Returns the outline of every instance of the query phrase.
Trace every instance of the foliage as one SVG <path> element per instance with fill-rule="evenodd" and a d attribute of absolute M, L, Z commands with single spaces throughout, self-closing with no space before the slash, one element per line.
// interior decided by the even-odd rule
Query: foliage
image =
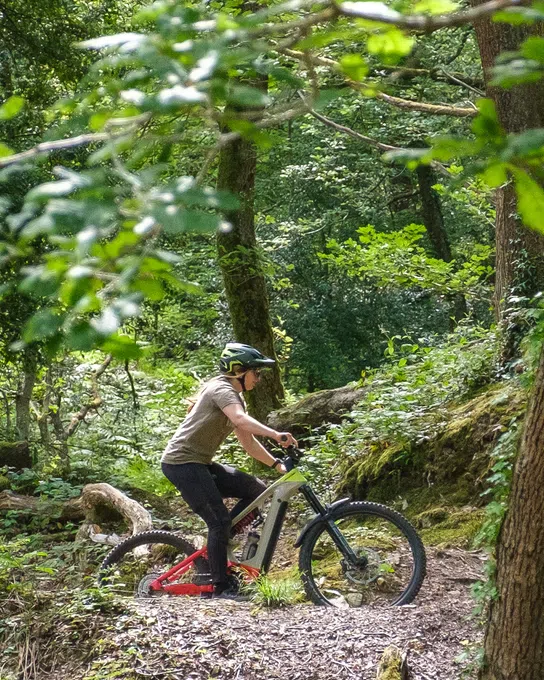
<path fill-rule="evenodd" d="M 251 599 L 256 605 L 272 608 L 287 606 L 295 604 L 299 602 L 303 599 L 303 590 L 299 578 L 295 577 L 277 576 L 273 576 L 263 575 L 257 579 L 254 585 L 254 590 Z"/>
<path fill-rule="evenodd" d="M 441 407 L 448 402 L 489 382 L 496 372 L 499 347 L 496 332 L 460 324 L 444 344 L 421 346 L 407 338 L 390 338 L 386 352 L 392 361 L 388 368 L 363 377 L 363 382 L 369 383 L 370 389 L 352 415 L 359 438 L 371 442 L 381 440 L 407 445 L 411 442 L 420 443 L 431 438 L 444 421 Z"/>
<path fill-rule="evenodd" d="M 280 5 L 251 14 L 239 10 L 235 4 L 217 14 L 199 7 L 162 3 L 142 10 L 134 22 L 141 30 L 87 40 L 83 47 L 101 52 L 81 93 L 58 104 L 52 121 L 54 132 L 91 130 L 88 142 L 100 144 L 90 156 L 87 170 L 66 166 L 55 169 L 56 181 L 42 183 L 28 193 L 22 210 L 8 219 L 8 236 L 4 248 L 7 259 L 13 263 L 27 258 L 38 235 L 50 244 L 41 262 L 9 283 L 44 299 L 45 306 L 25 327 L 23 342 L 43 341 L 54 352 L 63 340 L 71 349 L 89 349 L 97 345 L 119 357 L 132 358 L 142 353 L 136 342 L 119 331 L 124 321 L 140 314 L 143 298 L 160 301 L 170 286 L 181 292 L 193 290 L 183 275 L 171 266 L 180 260 L 156 246 L 159 235 L 213 229 L 223 223 L 217 211 L 233 210 L 235 199 L 200 184 L 221 143 L 241 135 L 268 148 L 273 138 L 262 130 L 295 117 L 308 110 L 308 105 L 299 108 L 289 103 L 291 89 L 304 87 L 303 71 L 277 48 L 277 36 L 289 37 L 293 47 L 339 57 L 339 71 L 347 78 L 346 85 L 366 77 L 376 57 L 387 65 L 397 62 L 414 48 L 414 39 L 395 26 L 358 24 L 344 17 L 336 27 L 329 7 L 308 14 Z M 534 138 L 504 140 L 488 101 L 483 100 L 472 130 L 476 140 L 459 145 L 439 140 L 425 158 L 469 154 L 481 156 L 490 170 L 483 174 L 492 183 L 507 170 L 515 176 L 523 215 L 533 224 L 536 203 L 527 200 L 528 192 L 537 197 L 539 188 L 525 166 L 536 167 Z M 226 131 L 195 182 L 193 167 L 186 174 L 166 167 L 173 146 L 192 143 L 199 121 L 201 140 L 216 140 L 219 128 Z M 305 95 L 315 101 L 321 86 L 330 100 L 342 95 L 341 88 L 330 88 L 331 77 L 326 74 L 322 83 L 313 78 L 313 92 Z M 256 71 L 271 81 L 268 95 L 241 82 Z M 355 42 L 366 50 L 367 59 L 344 51 Z M 235 113 L 237 106 L 262 110 L 255 115 Z M 365 94 L 377 93 L 377 83 L 370 81 Z M 217 121 L 219 125 L 208 127 L 208 121 Z M 496 153 L 503 154 L 497 166 Z M 345 181 L 341 170 L 335 175 Z"/>
<path fill-rule="evenodd" d="M 482 526 L 475 538 L 475 544 L 486 549 L 490 556 L 486 564 L 485 579 L 477 583 L 473 588 L 473 593 L 476 603 L 475 613 L 482 614 L 487 610 L 490 600 L 496 598 L 498 594 L 495 583 L 496 563 L 494 555 L 494 550 L 502 523 L 507 510 L 514 463 L 518 449 L 521 433 L 521 423 L 518 418 L 510 423 L 509 427 L 501 436 L 492 454 L 492 461 L 491 474 L 487 480 L 489 487 L 483 495 L 491 499 L 486 508 L 486 517 Z"/>
<path fill-rule="evenodd" d="M 0 624 L 0 641 L 3 651 L 1 671 L 3 675 L 11 671 L 23 677 L 33 677 L 48 670 L 63 657 L 73 658 L 73 643 L 77 639 L 81 656 L 91 651 L 96 639 L 96 633 L 104 624 L 104 617 L 120 613 L 120 606 L 108 592 L 96 587 L 94 572 L 102 547 L 85 547 L 79 543 L 61 541 L 57 538 L 34 534 L 6 541 L 0 548 L 0 604 L 3 614 Z"/>
<path fill-rule="evenodd" d="M 489 246 L 474 246 L 470 259 L 457 268 L 455 263 L 429 257 L 424 248 L 418 245 L 427 230 L 421 225 L 412 224 L 392 233 L 377 233 L 372 226 L 358 228 L 358 243 L 351 239 L 341 244 L 332 238 L 327 244 L 328 253 L 319 253 L 320 257 L 347 271 L 348 276 L 373 280 L 379 288 L 400 287 L 408 287 L 431 291 L 441 294 L 461 293 L 467 295 L 477 294 L 482 289 L 493 270 L 489 264 L 485 264 L 489 259 L 491 251 Z"/>

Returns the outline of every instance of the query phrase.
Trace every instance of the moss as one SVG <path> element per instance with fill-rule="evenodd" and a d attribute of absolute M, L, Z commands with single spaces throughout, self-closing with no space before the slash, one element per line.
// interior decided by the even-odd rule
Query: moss
<path fill-rule="evenodd" d="M 387 503 L 400 496 L 404 497 L 413 490 L 425 494 L 425 488 L 448 488 L 447 497 L 457 496 L 452 504 L 481 503 L 481 495 L 490 465 L 489 454 L 501 433 L 505 430 L 513 418 L 520 416 L 524 412 L 526 398 L 525 391 L 514 382 L 495 384 L 482 389 L 470 399 L 450 405 L 446 413 L 447 423 L 431 442 L 405 446 L 383 442 L 364 447 L 356 459 L 351 458 L 345 462 L 340 485 L 340 493 L 348 492 L 356 499 L 366 499 Z M 419 504 L 420 513 L 431 505 L 439 505 L 432 493 L 429 504 Z"/>
<path fill-rule="evenodd" d="M 402 680 L 403 674 L 403 658 L 399 649 L 393 645 L 388 647 L 384 650 L 380 661 L 376 678 L 379 680 Z"/>
<path fill-rule="evenodd" d="M 430 527 L 445 521 L 449 515 L 448 509 L 441 507 L 433 507 L 435 508 L 430 508 L 420 513 L 414 517 L 414 522 L 417 527 L 421 529 Z"/>
<path fill-rule="evenodd" d="M 10 483 L 8 478 L 4 475 L 0 475 L 0 491 L 6 490 L 10 488 Z"/>
<path fill-rule="evenodd" d="M 479 509 L 468 507 L 449 513 L 445 520 L 437 523 L 431 527 L 421 529 L 420 533 L 423 541 L 426 545 L 440 546 L 445 547 L 459 547 L 468 548 L 472 546 L 474 538 L 481 526 L 484 518 L 484 512 Z"/>

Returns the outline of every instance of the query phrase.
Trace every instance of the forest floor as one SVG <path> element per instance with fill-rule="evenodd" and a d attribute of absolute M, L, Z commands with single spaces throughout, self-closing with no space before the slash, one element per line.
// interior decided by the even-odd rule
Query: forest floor
<path fill-rule="evenodd" d="M 484 559 L 481 553 L 452 548 L 445 549 L 431 548 L 428 552 L 428 575 L 420 593 L 412 605 L 394 608 L 362 608 L 345 610 L 304 604 L 275 609 L 256 608 L 252 603 L 173 598 L 132 600 L 101 634 L 100 647 L 87 662 L 87 667 L 57 669 L 56 678 L 159 678 L 166 680 L 277 680 L 369 680 L 375 678 L 378 662 L 385 648 L 393 644 L 406 654 L 410 680 L 454 680 L 472 677 L 466 664 L 455 659 L 481 640 L 481 629 L 470 615 L 475 603 L 470 594 L 470 585 L 480 578 Z"/>

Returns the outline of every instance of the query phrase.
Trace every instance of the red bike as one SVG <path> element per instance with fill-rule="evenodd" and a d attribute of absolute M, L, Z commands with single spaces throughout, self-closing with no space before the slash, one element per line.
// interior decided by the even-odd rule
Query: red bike
<path fill-rule="evenodd" d="M 288 471 L 232 521 L 232 536 L 245 536 L 245 544 L 238 549 L 230 544 L 228 566 L 230 578 L 243 582 L 253 581 L 269 570 L 290 500 L 299 491 L 316 514 L 302 530 L 295 544 L 300 549 L 299 562 L 301 577 L 308 598 L 316 604 L 359 606 L 366 604 L 406 605 L 415 598 L 425 577 L 426 559 L 423 545 L 413 526 L 399 513 L 382 505 L 369 502 L 354 502 L 344 499 L 327 506 L 323 505 L 296 466 L 302 454 L 299 450 L 291 449 L 284 462 Z M 150 531 L 133 536 L 116 546 L 107 556 L 100 567 L 99 582 L 123 594 L 147 597 L 166 595 L 206 596 L 214 590 L 210 578 L 206 546 L 198 550 L 181 536 L 167 531 Z"/>

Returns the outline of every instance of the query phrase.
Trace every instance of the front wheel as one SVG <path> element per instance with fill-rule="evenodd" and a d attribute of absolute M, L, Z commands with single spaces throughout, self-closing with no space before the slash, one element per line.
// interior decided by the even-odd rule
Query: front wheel
<path fill-rule="evenodd" d="M 414 527 L 399 513 L 379 504 L 368 502 L 351 502 L 333 511 L 331 518 L 353 552 L 355 560 L 346 558 L 340 551 L 328 530 L 326 521 L 316 524 L 304 538 L 299 555 L 300 572 L 307 596 L 314 604 L 346 607 L 359 607 L 365 605 L 402 605 L 410 603 L 418 593 L 426 574 L 426 559 L 424 547 Z"/>

